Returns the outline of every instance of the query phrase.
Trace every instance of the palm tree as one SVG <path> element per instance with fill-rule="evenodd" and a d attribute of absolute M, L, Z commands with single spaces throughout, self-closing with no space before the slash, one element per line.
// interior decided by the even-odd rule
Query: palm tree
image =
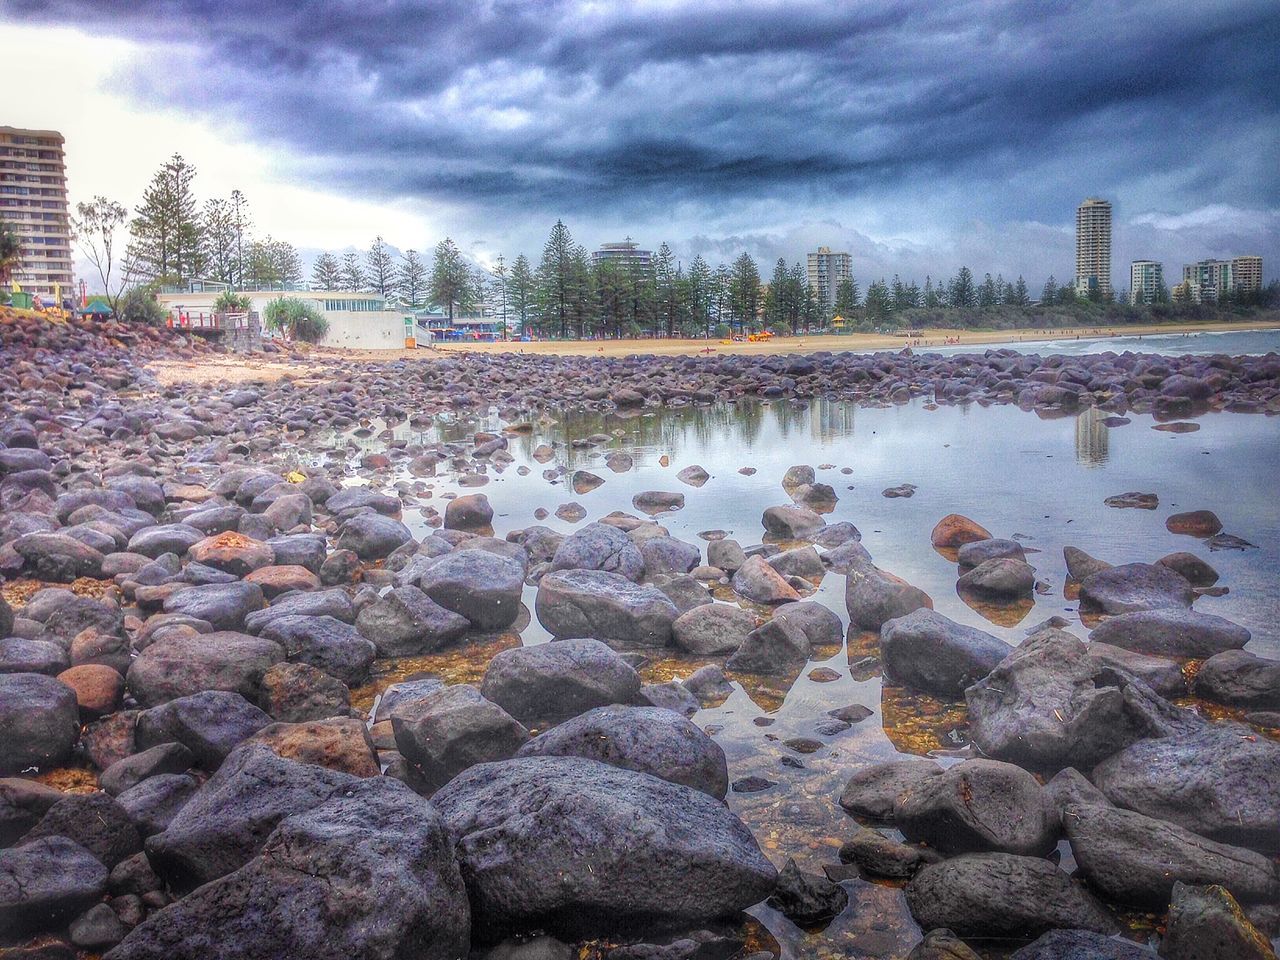
<path fill-rule="evenodd" d="M 20 243 L 18 238 L 11 228 L 4 220 L 0 219 L 0 284 L 7 284 L 20 262 Z"/>

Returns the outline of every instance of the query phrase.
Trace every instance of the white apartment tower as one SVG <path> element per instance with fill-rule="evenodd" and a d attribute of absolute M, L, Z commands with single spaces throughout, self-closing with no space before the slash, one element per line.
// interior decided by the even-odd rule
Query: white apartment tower
<path fill-rule="evenodd" d="M 843 281 L 852 277 L 851 255 L 846 252 L 833 252 L 829 247 L 822 246 L 815 252 L 807 253 L 807 277 L 809 285 L 820 302 L 829 308 L 834 305 L 839 284 Z"/>
<path fill-rule="evenodd" d="M 1087 198 L 1076 210 L 1076 289 L 1079 296 L 1086 297 L 1095 290 L 1104 297 L 1112 293 L 1111 267 L 1112 208 L 1110 202 L 1096 198 Z"/>
<path fill-rule="evenodd" d="M 1157 301 L 1164 283 L 1163 278 L 1163 268 L 1160 262 L 1145 260 L 1131 261 L 1130 292 L 1130 302 L 1135 305 L 1153 303 Z"/>
<path fill-rule="evenodd" d="M 23 129 L 0 125 L 0 217 L 14 233 L 20 244 L 20 263 L 11 278 L 27 292 L 51 298 L 57 289 L 63 297 L 72 297 L 73 271 L 63 136 L 58 131 Z"/>

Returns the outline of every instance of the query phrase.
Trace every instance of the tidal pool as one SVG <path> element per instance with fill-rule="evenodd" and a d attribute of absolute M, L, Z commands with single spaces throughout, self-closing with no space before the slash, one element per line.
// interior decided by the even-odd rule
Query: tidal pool
<path fill-rule="evenodd" d="M 782 403 L 646 410 L 633 415 L 570 413 L 508 437 L 514 464 L 486 467 L 479 487 L 473 463 L 464 486 L 443 461 L 435 478 L 358 468 L 360 456 L 396 445 L 468 440 L 477 431 L 500 431 L 505 425 L 495 417 L 458 419 L 421 431 L 402 425 L 345 440 L 353 482 L 397 483 L 406 500 L 405 520 L 420 538 L 431 531 L 418 506 L 443 510 L 447 494 L 483 492 L 493 505 L 496 536 L 540 522 L 565 533 L 616 510 L 635 513 L 631 497 L 645 489 L 683 492 L 685 508 L 655 517 L 676 537 L 705 547 L 702 531 L 722 530 L 745 546 L 761 542 L 763 509 L 790 501 L 780 484 L 787 467 L 807 463 L 840 497 L 827 522 L 852 521 L 877 565 L 928 591 L 940 613 L 1018 644 L 1035 624 L 1059 615 L 1079 637 L 1088 636 L 1068 584 L 1062 548 L 1071 544 L 1109 562 L 1153 561 L 1176 550 L 1196 553 L 1218 569 L 1228 594 L 1200 599 L 1196 608 L 1240 622 L 1254 633 L 1248 650 L 1280 657 L 1280 429 L 1265 416 L 1219 413 L 1201 416 L 1194 432 L 1166 433 L 1151 416 L 1130 415 L 1128 424 L 1107 427 L 1102 411 L 1046 418 L 1014 407 L 905 405 L 870 409 L 840 402 Z M 821 650 L 794 678 L 738 679 L 728 700 L 693 717 L 718 740 L 728 756 L 731 781 L 758 775 L 776 784 L 757 793 L 730 792 L 729 801 L 779 867 L 792 856 L 803 869 L 821 871 L 857 827 L 836 802 L 845 781 L 859 766 L 905 754 L 929 754 L 941 760 L 968 755 L 964 707 L 881 684 L 876 635 L 854 632 L 842 646 Z M 752 910 L 786 957 L 904 957 L 920 936 L 898 886 L 850 880 L 850 906 L 823 931 L 803 931 L 764 905 Z M 1047 590 L 1019 607 L 973 607 L 956 593 L 957 564 L 930 546 L 930 530 L 941 517 L 954 512 L 976 519 L 996 536 L 1020 539 Z M 379 681 L 360 693 L 366 699 L 400 676 L 428 669 L 453 682 L 477 682 L 490 656 L 507 645 L 548 641 L 535 617 L 518 633 L 430 657 L 382 664 Z M 1211 551 L 1203 541 L 1167 532 L 1164 521 L 1172 513 L 1201 508 L 1216 511 L 1227 532 L 1256 545 L 1248 549 Z M 866 705 L 873 715 L 840 733 L 825 736 L 815 730 L 830 710 L 852 704 Z M 647 681 L 686 676 L 706 661 L 655 659 L 642 672 Z M 843 576 L 829 573 L 813 597 L 846 620 Z M 1106 497 L 1130 491 L 1158 494 L 1158 510 L 1118 509 L 1103 505 Z M 588 494 L 574 494 L 569 478 L 581 468 L 606 481 Z M 676 472 L 697 463 L 712 476 L 700 489 L 679 482 Z M 587 511 L 579 524 L 556 519 L 555 507 L 573 500 Z M 604 456 L 619 449 L 634 458 L 630 471 L 614 473 Z M 887 499 L 881 491 L 907 482 L 917 486 L 911 498 Z M 532 451 L 542 443 L 554 445 L 554 460 L 539 463 Z M 594 435 L 609 437 L 607 444 L 574 445 Z M 531 611 L 536 589 L 529 587 L 524 602 Z M 561 469 L 551 482 L 543 472 Z"/>

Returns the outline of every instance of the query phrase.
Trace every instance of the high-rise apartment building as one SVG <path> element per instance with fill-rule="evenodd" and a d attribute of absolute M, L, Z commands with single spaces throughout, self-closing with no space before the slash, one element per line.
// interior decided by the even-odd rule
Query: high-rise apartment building
<path fill-rule="evenodd" d="M 1251 292 L 1260 291 L 1262 287 L 1262 256 L 1250 255 L 1234 257 L 1231 261 L 1233 288 L 1236 292 Z"/>
<path fill-rule="evenodd" d="M 608 261 L 614 262 L 629 270 L 634 269 L 646 270 L 651 266 L 652 258 L 652 251 L 640 249 L 638 244 L 627 237 L 625 241 L 619 242 L 604 243 L 595 251 L 591 255 L 593 266 Z"/>
<path fill-rule="evenodd" d="M 1234 288 L 1233 278 L 1232 261 L 1224 260 L 1207 259 L 1183 266 L 1183 281 L 1189 285 L 1190 299 L 1194 302 L 1214 302 Z"/>
<path fill-rule="evenodd" d="M 1097 198 L 1087 198 L 1076 210 L 1076 294 L 1085 298 L 1094 292 L 1107 297 L 1112 293 L 1111 267 L 1112 208 L 1110 202 Z"/>
<path fill-rule="evenodd" d="M 12 277 L 26 292 L 52 297 L 58 285 L 64 297 L 72 295 L 73 273 L 65 167 L 64 137 L 56 131 L 21 129 L 0 125 L 0 216 L 19 239 L 22 260 Z"/>
<path fill-rule="evenodd" d="M 830 247 L 822 246 L 815 252 L 807 253 L 807 278 L 810 287 L 819 301 L 829 308 L 834 305 L 839 284 L 843 281 L 852 277 L 851 255 L 846 252 L 832 252 Z"/>
<path fill-rule="evenodd" d="M 1164 285 L 1162 264 L 1156 261 L 1144 260 L 1131 261 L 1130 290 L 1130 302 L 1135 305 L 1154 303 L 1160 296 Z"/>

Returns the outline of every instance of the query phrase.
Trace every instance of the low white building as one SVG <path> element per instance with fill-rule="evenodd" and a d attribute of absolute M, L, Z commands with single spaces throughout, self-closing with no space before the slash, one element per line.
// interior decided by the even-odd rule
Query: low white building
<path fill-rule="evenodd" d="M 287 297 L 300 299 L 314 304 L 328 321 L 329 329 L 321 345 L 354 349 L 400 349 L 406 346 L 406 336 L 413 336 L 415 329 L 412 313 L 388 305 L 384 299 L 373 293 L 336 291 L 289 290 L 236 291 L 249 299 L 252 310 L 263 316 L 268 305 L 274 300 Z M 200 325 L 200 319 L 212 317 L 214 304 L 225 288 L 220 284 L 196 281 L 180 292 L 167 288 L 156 296 L 159 303 L 179 323 L 183 317 L 192 325 Z"/>

